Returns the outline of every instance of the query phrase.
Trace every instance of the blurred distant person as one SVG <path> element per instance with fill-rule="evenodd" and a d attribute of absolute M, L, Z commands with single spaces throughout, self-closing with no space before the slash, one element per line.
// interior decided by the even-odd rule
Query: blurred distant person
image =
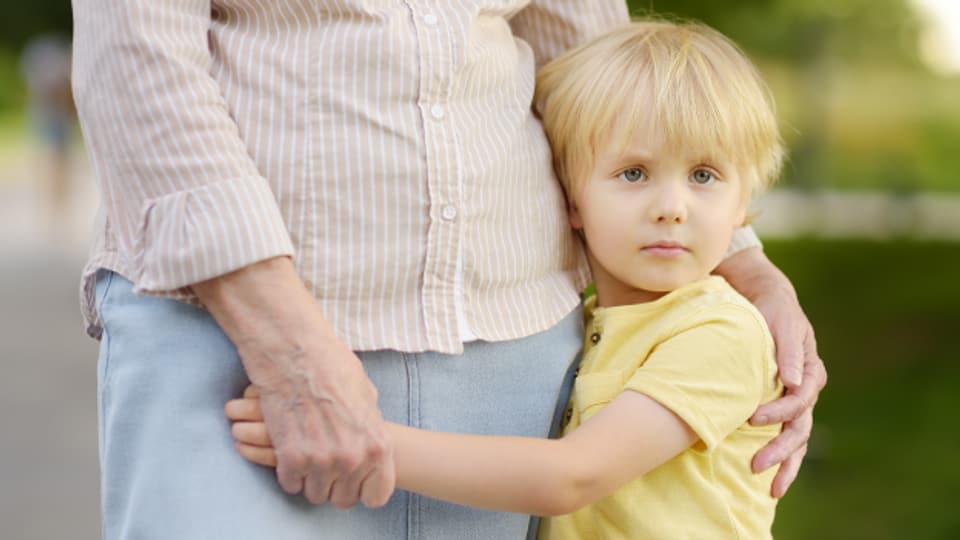
<path fill-rule="evenodd" d="M 76 121 L 76 115 L 71 90 L 71 45 L 67 38 L 59 35 L 43 34 L 31 39 L 24 48 L 21 59 L 21 71 L 27 87 L 28 95 L 27 109 L 32 129 L 41 144 L 42 165 L 37 170 L 44 170 L 44 187 L 48 194 L 50 215 L 55 220 L 62 220 L 66 211 L 69 193 L 69 170 L 71 137 Z"/>

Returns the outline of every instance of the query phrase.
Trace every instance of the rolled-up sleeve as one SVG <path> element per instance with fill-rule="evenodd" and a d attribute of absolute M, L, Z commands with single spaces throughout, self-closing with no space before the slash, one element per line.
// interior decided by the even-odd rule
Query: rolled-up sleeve
<path fill-rule="evenodd" d="M 629 17 L 625 0 L 603 0 L 586 3 L 581 0 L 534 0 L 511 20 L 511 27 L 516 35 L 528 43 L 534 52 L 538 67 L 570 48 L 578 45 L 593 37 L 628 23 Z"/>
<path fill-rule="evenodd" d="M 138 291 L 159 293 L 182 288 L 268 258 L 293 255 L 293 246 L 269 183 L 257 170 L 211 72 L 212 63 L 208 34 L 212 20 L 209 0 L 74 0 L 74 48 L 73 89 L 87 146 L 100 187 L 105 215 L 116 238 L 116 247 Z"/>

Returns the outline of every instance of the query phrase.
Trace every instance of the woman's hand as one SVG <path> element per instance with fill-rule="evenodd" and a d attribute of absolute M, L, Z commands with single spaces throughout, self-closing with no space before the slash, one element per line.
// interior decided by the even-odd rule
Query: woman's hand
<path fill-rule="evenodd" d="M 786 389 L 783 397 L 760 407 L 750 419 L 753 425 L 765 425 L 783 422 L 783 432 L 755 455 L 751 465 L 755 473 L 776 465 L 781 465 L 771 487 L 773 497 L 782 497 L 795 479 L 806 451 L 813 424 L 813 408 L 827 380 L 826 368 L 818 355 L 813 329 L 799 303 L 795 290 L 785 275 L 771 263 L 759 248 L 750 248 L 735 254 L 721 263 L 716 272 L 724 277 L 736 289 L 753 303 L 766 319 L 776 345 L 779 373 Z"/>

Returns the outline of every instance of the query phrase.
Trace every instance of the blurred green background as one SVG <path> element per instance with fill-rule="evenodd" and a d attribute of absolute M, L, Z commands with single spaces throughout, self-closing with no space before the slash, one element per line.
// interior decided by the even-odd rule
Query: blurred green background
<path fill-rule="evenodd" d="M 801 476 L 781 504 L 774 532 L 779 539 L 960 539 L 960 516 L 955 497 L 960 485 L 958 415 L 960 405 L 960 366 L 956 357 L 960 336 L 960 4 L 957 0 L 666 0 L 630 2 L 635 14 L 651 11 L 698 19 L 733 37 L 758 64 L 775 94 L 791 157 L 779 187 L 758 203 L 762 213 L 756 224 L 770 255 L 793 280 L 817 332 L 820 350 L 831 379 L 816 408 L 816 426 Z M 0 22 L 0 233 L 0 333 L 0 355 L 7 361 L 8 376 L 0 378 L 0 407 L 29 414 L 15 415 L 0 471 L 0 520 L 12 538 L 70 538 L 90 539 L 98 537 L 94 343 L 83 337 L 74 292 L 97 197 L 78 133 L 74 134 L 70 157 L 69 206 L 47 202 L 49 154 L 35 134 L 25 108 L 28 98 L 20 63 L 22 48 L 38 33 L 70 33 L 70 5 L 65 1 L 37 0 L 7 6 Z"/>

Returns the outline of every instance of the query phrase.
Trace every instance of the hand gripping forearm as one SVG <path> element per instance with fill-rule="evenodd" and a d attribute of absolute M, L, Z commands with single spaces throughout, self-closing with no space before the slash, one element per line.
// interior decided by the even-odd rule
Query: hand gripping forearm
<path fill-rule="evenodd" d="M 238 271 L 196 285 L 192 288 L 236 347 L 249 378 L 260 390 L 265 422 L 277 451 L 279 484 L 289 493 L 302 493 L 313 503 L 331 502 L 339 508 L 348 508 L 361 501 L 368 507 L 383 506 L 394 489 L 395 477 L 391 440 L 377 405 L 377 391 L 366 375 L 359 360 L 335 334 L 301 281 L 288 258 L 280 257 L 254 264 Z"/>

